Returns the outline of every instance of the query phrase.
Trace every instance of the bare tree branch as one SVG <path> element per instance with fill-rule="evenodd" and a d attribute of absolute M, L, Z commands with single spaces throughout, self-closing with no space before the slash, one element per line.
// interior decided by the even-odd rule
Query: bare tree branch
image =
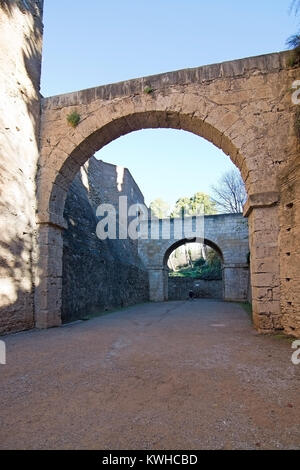
<path fill-rule="evenodd" d="M 212 191 L 214 195 L 213 199 L 219 208 L 220 211 L 227 213 L 240 213 L 243 211 L 243 207 L 246 201 L 247 197 L 245 186 L 238 169 L 236 169 L 224 174 L 216 186 L 212 186 Z"/>

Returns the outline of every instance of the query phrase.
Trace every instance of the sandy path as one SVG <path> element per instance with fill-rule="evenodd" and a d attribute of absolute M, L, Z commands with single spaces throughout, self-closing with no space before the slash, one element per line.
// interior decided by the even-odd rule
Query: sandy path
<path fill-rule="evenodd" d="M 291 363 L 292 348 L 289 340 L 258 335 L 252 327 L 247 313 L 237 304 L 216 301 L 196 300 L 184 302 L 151 303 L 133 307 L 88 321 L 49 330 L 25 332 L 4 337 L 7 347 L 7 366 L 0 366 L 0 394 L 1 400 L 0 449 L 205 449 L 300 448 L 300 367 Z"/>

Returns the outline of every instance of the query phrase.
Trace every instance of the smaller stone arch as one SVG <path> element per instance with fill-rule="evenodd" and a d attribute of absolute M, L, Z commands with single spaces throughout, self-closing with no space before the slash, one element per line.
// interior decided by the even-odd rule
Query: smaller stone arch
<path fill-rule="evenodd" d="M 167 300 L 169 300 L 170 291 L 169 290 L 169 275 L 168 260 L 173 251 L 187 243 L 196 243 L 200 241 L 199 239 L 195 238 L 184 238 L 181 240 L 179 240 L 172 244 L 166 251 L 164 255 L 164 268 L 168 274 L 164 278 L 165 283 L 166 281 L 166 286 L 164 286 L 164 290 L 167 294 Z M 218 245 L 212 241 L 208 239 L 204 238 L 201 242 L 205 245 L 210 247 L 217 253 L 220 258 L 222 267 L 222 297 L 219 297 L 223 299 L 225 294 L 223 274 L 224 259 L 222 251 Z"/>
<path fill-rule="evenodd" d="M 249 251 L 248 228 L 247 219 L 244 218 L 242 214 L 222 214 L 216 215 L 204 216 L 204 236 L 200 237 L 203 242 L 215 249 L 221 257 L 222 261 L 223 294 L 224 300 L 233 301 L 246 301 L 248 297 L 249 277 L 249 267 L 247 262 L 247 258 Z M 189 241 L 196 240 L 194 231 L 182 238 L 178 239 L 174 239 L 174 230 L 173 225 L 175 220 L 171 218 L 170 227 L 170 236 L 165 239 L 161 236 L 157 239 L 139 239 L 138 244 L 139 255 L 148 271 L 149 277 L 149 296 L 151 301 L 163 301 L 168 300 L 168 277 L 167 260 L 171 252 L 177 247 Z M 158 223 L 163 226 L 163 220 L 159 220 Z"/>
<path fill-rule="evenodd" d="M 192 243 L 197 242 L 197 238 L 187 239 L 189 238 L 185 238 L 177 241 L 166 250 L 164 257 L 164 265 L 166 265 L 169 257 L 174 250 L 179 247 L 187 243 Z M 203 241 L 204 244 L 212 248 L 217 252 L 221 259 L 223 265 L 224 259 L 223 254 L 221 250 L 218 245 L 210 240 L 205 238 Z"/>

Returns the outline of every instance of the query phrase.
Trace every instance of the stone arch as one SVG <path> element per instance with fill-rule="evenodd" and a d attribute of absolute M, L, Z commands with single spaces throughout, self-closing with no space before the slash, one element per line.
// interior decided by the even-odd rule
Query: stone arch
<path fill-rule="evenodd" d="M 196 225 L 195 217 L 185 218 L 184 236 L 179 238 L 174 230 L 175 223 L 179 219 L 170 219 L 170 234 L 167 238 L 163 237 L 165 222 L 169 223 L 168 219 L 159 220 L 161 236 L 157 239 L 149 239 L 140 238 L 138 244 L 139 254 L 149 274 L 149 287 L 150 301 L 163 301 L 168 299 L 168 275 L 167 260 L 170 254 L 174 249 L 188 241 L 202 241 L 217 251 L 221 258 L 222 262 L 223 296 L 224 300 L 233 301 L 246 301 L 249 287 L 249 267 L 247 261 L 249 250 L 248 225 L 246 219 L 240 214 L 219 214 L 215 215 L 204 216 L 203 225 Z M 156 225 L 158 221 L 151 221 L 151 225 Z"/>
<path fill-rule="evenodd" d="M 61 261 L 62 243 L 61 231 L 66 227 L 62 216 L 64 203 L 68 188 L 79 167 L 100 148 L 120 136 L 136 130 L 147 128 L 167 128 L 182 129 L 203 137 L 224 151 L 241 171 L 248 193 L 248 201 L 245 208 L 245 214 L 249 219 L 251 253 L 252 257 L 251 272 L 254 318 L 255 326 L 262 331 L 270 331 L 280 327 L 280 308 L 277 292 L 279 283 L 278 222 L 278 165 L 288 158 L 290 143 L 295 141 L 291 133 L 291 116 L 283 110 L 288 98 L 280 90 L 286 86 L 286 74 L 281 75 L 282 55 L 266 56 L 159 75 L 48 98 L 42 101 L 41 151 L 37 179 L 37 222 L 39 226 L 39 268 L 36 280 L 35 300 L 36 326 L 43 327 L 60 324 Z M 67 123 L 67 115 L 76 109 L 81 118 L 78 126 L 73 129 Z M 282 79 L 282 88 L 269 86 L 275 78 L 276 82 Z M 144 93 L 146 84 L 151 87 L 151 93 Z M 288 135 L 288 144 L 284 143 L 283 135 Z M 279 107 L 274 108 L 275 100 Z"/>
<path fill-rule="evenodd" d="M 165 300 L 168 300 L 168 295 L 169 290 L 168 286 L 169 280 L 167 262 L 169 257 L 174 250 L 179 247 L 187 243 L 192 243 L 198 240 L 195 238 L 185 238 L 181 240 L 178 240 L 174 243 L 169 246 L 165 252 L 163 258 L 163 281 L 166 285 L 163 286 L 163 290 L 165 294 Z M 223 253 L 220 247 L 214 242 L 208 239 L 204 238 L 203 243 L 208 246 L 215 250 L 215 251 L 219 256 L 221 260 L 222 266 L 224 265 L 224 258 Z M 222 270 L 222 284 L 223 298 L 225 293 L 224 283 L 223 268 Z M 166 269 L 166 274 L 165 272 Z"/>
<path fill-rule="evenodd" d="M 48 221 L 63 223 L 63 208 L 69 186 L 82 165 L 97 151 L 117 138 L 132 132 L 144 129 L 165 128 L 178 129 L 193 133 L 207 140 L 222 150 L 240 170 L 249 194 L 251 190 L 251 178 L 246 159 L 238 149 L 225 134 L 223 129 L 215 127 L 206 120 L 195 113 L 189 114 L 180 113 L 176 111 L 160 111 L 152 110 L 149 111 L 127 114 L 118 118 L 113 118 L 107 123 L 95 129 L 95 122 L 101 123 L 101 113 L 97 112 L 95 116 L 84 119 L 78 127 L 78 131 L 66 128 L 66 134 L 62 136 L 51 150 L 47 152 L 42 149 L 42 161 L 38 176 L 38 188 L 39 196 L 38 215 L 42 223 Z M 49 170 L 52 174 L 49 179 Z M 45 179 L 44 172 L 48 173 Z M 225 112 L 224 120 L 228 113 Z"/>
<path fill-rule="evenodd" d="M 34 52 L 35 60 L 19 72 L 26 78 L 25 94 L 19 104 L 14 92 L 8 102 L 11 116 L 20 116 L 20 107 L 25 110 L 21 117 L 23 127 L 9 126 L 6 141 L 2 152 L 8 177 L 3 179 L 6 209 L 14 221 L 16 213 L 22 216 L 17 228 L 14 222 L 9 224 L 12 229 L 11 243 L 28 251 L 31 262 L 25 257 L 21 264 L 26 275 L 26 283 L 19 275 L 20 268 L 11 270 L 11 263 L 19 266 L 20 260 L 14 248 L 9 256 L 5 277 L 12 289 L 9 309 L 4 306 L 4 331 L 32 326 L 32 317 L 26 313 L 35 311 L 35 323 L 39 328 L 60 324 L 61 255 L 61 232 L 65 225 L 62 215 L 65 195 L 77 167 L 104 144 L 125 133 L 145 127 L 172 127 L 188 130 L 202 136 L 224 150 L 241 171 L 247 187 L 249 197 L 244 212 L 249 222 L 253 311 L 254 324 L 260 332 L 284 331 L 295 336 L 299 335 L 300 288 L 297 269 L 299 254 L 299 189 L 300 185 L 299 154 L 299 142 L 294 127 L 297 109 L 290 93 L 299 77 L 299 67 L 291 67 L 288 51 L 181 70 L 117 83 L 44 99 L 39 93 L 38 85 L 41 44 L 40 37 L 41 27 L 40 16 L 39 11 L 31 23 L 39 37 Z M 69 113 L 76 110 L 80 115 L 80 124 L 74 129 L 69 127 L 66 119 Z M 24 204 L 20 204 L 19 192 L 11 191 L 11 176 L 23 195 Z M 37 36 L 29 31 L 24 40 L 33 44 Z M 22 40 L 14 53 L 24 58 Z M 7 233 L 4 229 L 2 241 L 7 244 Z M 32 289 L 35 289 L 35 303 L 32 302 Z M 38 231 L 34 219 L 36 209 Z M 26 215 L 21 211 L 25 203 Z M 30 81 L 35 86 L 27 88 Z M 4 225 L 9 220 L 5 214 Z M 38 190 L 34 194 L 34 182 Z M 23 319 L 19 322 L 21 309 Z"/>
<path fill-rule="evenodd" d="M 174 250 L 179 247 L 185 244 L 186 243 L 192 243 L 196 242 L 196 238 L 190 239 L 184 238 L 184 239 L 176 241 L 168 248 L 167 249 L 164 255 L 163 262 L 164 266 L 166 265 L 169 257 Z M 217 252 L 221 260 L 223 264 L 224 262 L 224 257 L 222 251 L 218 245 L 212 241 L 208 239 L 204 238 L 203 243 L 204 241 L 204 244 L 212 248 Z"/>

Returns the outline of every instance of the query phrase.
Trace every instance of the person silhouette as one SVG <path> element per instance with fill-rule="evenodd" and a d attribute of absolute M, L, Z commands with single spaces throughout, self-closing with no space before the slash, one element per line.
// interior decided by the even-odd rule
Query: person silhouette
<path fill-rule="evenodd" d="M 193 291 L 191 289 L 189 292 L 189 299 L 192 300 L 194 299 L 195 295 Z"/>

